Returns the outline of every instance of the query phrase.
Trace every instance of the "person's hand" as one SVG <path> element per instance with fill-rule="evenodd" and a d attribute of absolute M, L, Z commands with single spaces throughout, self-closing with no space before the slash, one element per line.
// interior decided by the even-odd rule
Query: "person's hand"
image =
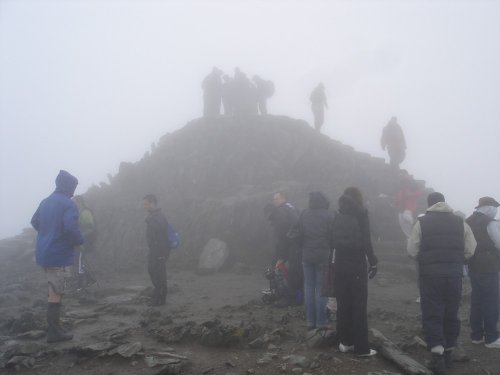
<path fill-rule="evenodd" d="M 371 265 L 368 270 L 368 278 L 371 279 L 372 279 L 376 276 L 377 272 L 377 265 Z"/>

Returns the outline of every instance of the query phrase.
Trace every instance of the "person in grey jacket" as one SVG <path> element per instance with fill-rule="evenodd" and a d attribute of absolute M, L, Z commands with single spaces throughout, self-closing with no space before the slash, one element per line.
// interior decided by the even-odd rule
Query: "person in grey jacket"
<path fill-rule="evenodd" d="M 299 224 L 302 234 L 301 249 L 302 253 L 304 277 L 304 287 L 306 314 L 306 323 L 308 329 L 321 328 L 326 328 L 327 324 L 326 313 L 326 308 L 327 298 L 322 296 L 322 287 L 325 270 L 330 259 L 331 245 L 331 232 L 334 215 L 329 209 L 330 203 L 323 193 L 319 192 L 311 192 L 309 195 L 309 208 L 305 210 L 300 217 Z"/>

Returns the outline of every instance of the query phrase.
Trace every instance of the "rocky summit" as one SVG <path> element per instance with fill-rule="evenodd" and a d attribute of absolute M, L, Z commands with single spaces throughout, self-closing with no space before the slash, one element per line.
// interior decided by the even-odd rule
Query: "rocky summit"
<path fill-rule="evenodd" d="M 389 167 L 382 158 L 371 157 L 314 130 L 304 121 L 282 116 L 267 115 L 243 118 L 225 117 L 195 119 L 174 133 L 164 135 L 137 163 L 121 163 L 118 174 L 109 177 L 109 182 L 91 188 L 84 196 L 94 212 L 99 228 L 98 248 L 104 264 L 111 263 L 120 268 L 142 263 L 146 250 L 144 236 L 144 213 L 141 207 L 142 199 L 148 192 L 157 195 L 161 207 L 182 238 L 182 246 L 173 253 L 172 262 L 196 267 L 200 253 L 211 238 L 215 238 L 227 244 L 230 262 L 256 264 L 268 259 L 272 246 L 269 226 L 262 209 L 271 199 L 273 192 L 279 189 L 288 190 L 291 201 L 300 209 L 306 208 L 308 192 L 315 190 L 324 191 L 334 206 L 343 189 L 352 185 L 360 187 L 369 205 L 375 206 L 380 193 L 391 195 L 398 187 L 399 171 Z M 392 231 L 399 234 L 395 214 L 392 218 Z"/>

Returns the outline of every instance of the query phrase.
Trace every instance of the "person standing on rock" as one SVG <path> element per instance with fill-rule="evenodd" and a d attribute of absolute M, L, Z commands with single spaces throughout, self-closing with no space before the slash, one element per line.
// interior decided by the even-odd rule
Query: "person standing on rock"
<path fill-rule="evenodd" d="M 300 251 L 295 241 L 287 236 L 290 231 L 297 223 L 299 216 L 297 209 L 290 203 L 289 203 L 285 192 L 281 191 L 273 194 L 273 209 L 267 213 L 274 232 L 274 238 L 275 250 L 272 261 L 272 269 L 280 269 L 285 264 L 288 271 L 287 284 L 287 288 L 283 299 L 275 303 L 276 306 L 281 307 L 293 305 L 297 305 L 301 300 L 300 296 L 302 292 L 303 280 Z"/>
<path fill-rule="evenodd" d="M 392 117 L 387 125 L 383 129 L 381 140 L 381 146 L 383 151 L 387 148 L 390 160 L 390 165 L 399 168 L 399 165 L 404 161 L 405 157 L 406 143 L 404 135 L 402 129 L 397 121 L 397 117 Z"/>
<path fill-rule="evenodd" d="M 71 277 L 71 270 L 74 259 L 74 251 L 83 244 L 84 240 L 80 232 L 78 220 L 79 215 L 77 206 L 71 199 L 78 184 L 78 180 L 66 171 L 61 170 L 56 179 L 56 190 L 49 196 L 42 201 L 32 218 L 31 224 L 37 232 L 36 247 L 36 263 L 44 269 L 48 284 L 47 322 L 48 326 L 46 339 L 48 343 L 71 340 L 73 335 L 65 331 L 60 324 L 61 305 L 62 297 L 66 290 L 68 282 Z"/>
<path fill-rule="evenodd" d="M 437 375 L 446 374 L 446 369 L 452 365 L 451 354 L 456 345 L 460 330 L 460 321 L 458 313 L 462 292 L 462 278 L 464 261 L 473 256 L 476 248 L 476 241 L 469 225 L 461 218 L 454 214 L 453 210 L 445 201 L 444 195 L 438 192 L 433 192 L 427 198 L 428 208 L 425 215 L 420 216 L 414 226 L 407 245 L 408 255 L 419 262 L 419 285 L 420 291 L 423 329 L 427 346 L 432 355 L 430 367 Z"/>
<path fill-rule="evenodd" d="M 368 337 L 367 309 L 368 289 L 368 278 L 372 279 L 376 275 L 378 261 L 374 253 L 371 240 L 368 212 L 364 206 L 361 192 L 355 187 L 348 187 L 339 200 L 339 210 L 335 217 L 332 232 L 332 240 L 335 251 L 335 268 L 334 277 L 335 293 L 337 300 L 337 333 L 339 341 L 339 350 L 344 353 L 352 351 L 359 356 L 372 356 L 376 354 L 375 350 L 369 348 Z"/>
<path fill-rule="evenodd" d="M 320 83 L 312 90 L 310 97 L 311 104 L 311 108 L 314 118 L 314 124 L 315 128 L 319 133 L 321 130 L 321 128 L 324 122 L 324 111 L 328 106 L 327 99 L 325 93 L 325 89 L 324 84 Z"/>
<path fill-rule="evenodd" d="M 148 272 L 154 288 L 151 303 L 152 306 L 157 306 L 164 305 L 166 301 L 167 291 L 167 284 L 166 265 L 170 252 L 168 237 L 168 222 L 158 205 L 156 196 L 152 194 L 147 194 L 143 200 L 143 204 L 148 213 L 146 220 L 146 237 L 149 250 L 148 257 Z"/>
<path fill-rule="evenodd" d="M 258 105 L 258 109 L 261 115 L 265 115 L 268 113 L 267 108 L 267 101 L 274 93 L 274 83 L 271 81 L 262 79 L 259 75 L 254 75 L 252 79 L 256 87 L 256 92 Z"/>
<path fill-rule="evenodd" d="M 299 219 L 298 225 L 301 235 L 300 239 L 303 263 L 304 281 L 304 290 L 307 330 L 327 328 L 326 308 L 327 298 L 323 296 L 323 279 L 326 274 L 326 270 L 329 266 L 330 256 L 332 248 L 331 239 L 331 233 L 334 215 L 329 209 L 330 204 L 328 200 L 322 192 L 311 192 L 309 195 L 309 208 L 303 211 Z"/>
<path fill-rule="evenodd" d="M 74 271 L 77 283 L 77 290 L 80 290 L 95 283 L 96 281 L 87 266 L 86 261 L 87 255 L 94 250 L 96 239 L 96 235 L 97 233 L 95 220 L 92 211 L 87 206 L 85 200 L 82 195 L 76 195 L 73 199 L 79 210 L 79 224 L 80 230 L 84 239 L 84 245 L 80 247 L 80 249 L 75 250 Z"/>
<path fill-rule="evenodd" d="M 202 83 L 204 106 L 204 117 L 214 117 L 220 115 L 220 111 L 222 98 L 222 82 L 221 78 L 222 74 L 222 71 L 216 67 L 214 67 L 211 73 L 205 77 Z"/>
<path fill-rule="evenodd" d="M 497 210 L 500 205 L 496 200 L 490 197 L 481 197 L 475 211 L 466 221 L 472 229 L 477 243 L 477 247 L 473 257 L 468 262 L 470 280 L 472 288 L 470 306 L 471 339 L 473 344 L 480 344 L 484 343 L 486 348 L 500 348 L 500 337 L 497 327 L 497 323 L 499 315 L 499 282 L 500 260 L 500 223 L 495 220 Z"/>

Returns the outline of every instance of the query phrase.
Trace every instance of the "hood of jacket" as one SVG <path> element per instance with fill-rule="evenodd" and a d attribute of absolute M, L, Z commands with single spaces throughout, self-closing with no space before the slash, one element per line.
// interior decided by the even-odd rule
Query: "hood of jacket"
<path fill-rule="evenodd" d="M 349 214 L 358 216 L 364 214 L 368 211 L 364 207 L 359 205 L 353 198 L 347 195 L 342 195 L 339 199 L 339 212 L 343 213 L 344 214 Z"/>
<path fill-rule="evenodd" d="M 313 210 L 316 209 L 329 209 L 330 205 L 330 202 L 322 192 L 310 192 L 309 195 L 309 209 Z"/>
<path fill-rule="evenodd" d="M 452 213 L 455 211 L 445 202 L 439 202 L 431 206 L 426 210 L 429 212 L 447 212 Z"/>
<path fill-rule="evenodd" d="M 71 197 L 73 196 L 75 191 L 78 184 L 78 179 L 66 171 L 61 169 L 55 181 L 56 185 L 56 192 L 59 192 Z"/>
<path fill-rule="evenodd" d="M 481 206 L 476 209 L 476 211 L 481 213 L 487 216 L 491 219 L 495 219 L 495 218 L 497 214 L 497 207 L 491 206 Z"/>

